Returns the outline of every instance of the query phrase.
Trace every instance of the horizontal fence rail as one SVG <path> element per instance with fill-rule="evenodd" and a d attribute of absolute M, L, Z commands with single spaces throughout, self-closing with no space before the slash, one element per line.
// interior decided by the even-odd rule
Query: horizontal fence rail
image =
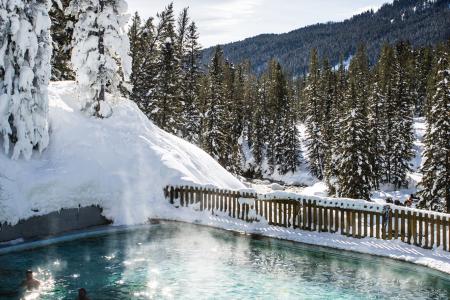
<path fill-rule="evenodd" d="M 356 238 L 363 238 L 368 237 L 387 240 L 400 240 L 406 243 L 429 249 L 441 247 L 445 251 L 450 251 L 450 215 L 421 210 L 411 209 L 393 205 L 382 205 L 360 200 L 344 200 L 328 198 L 306 197 L 300 196 L 296 199 L 264 199 L 253 193 L 183 186 L 179 187 L 167 186 L 164 190 L 164 195 L 169 202 L 177 207 L 190 207 L 200 211 L 209 211 L 213 214 L 226 216 L 250 222 L 266 220 L 270 225 L 311 231 L 338 233 Z"/>

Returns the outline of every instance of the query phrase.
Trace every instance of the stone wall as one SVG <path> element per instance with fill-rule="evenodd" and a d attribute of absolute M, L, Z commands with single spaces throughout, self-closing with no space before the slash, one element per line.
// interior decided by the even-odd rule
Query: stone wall
<path fill-rule="evenodd" d="M 21 238 L 26 240 L 42 238 L 71 231 L 84 229 L 95 226 L 110 224 L 111 222 L 102 215 L 102 208 L 95 206 L 91 206 L 89 207 L 82 207 L 78 209 L 61 209 L 60 211 L 41 216 L 36 216 L 26 220 L 21 220 L 18 224 L 14 225 L 0 224 L 0 242 L 10 241 Z"/>

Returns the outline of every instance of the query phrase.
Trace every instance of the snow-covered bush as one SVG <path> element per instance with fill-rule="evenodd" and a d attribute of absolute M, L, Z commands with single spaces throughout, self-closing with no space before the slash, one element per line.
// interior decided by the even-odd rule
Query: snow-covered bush
<path fill-rule="evenodd" d="M 48 13 L 50 6 L 50 1 L 46 0 L 13 0 L 9 1 L 0 0 L 0 139 L 7 154 L 11 146 L 10 141 L 14 145 L 12 158 L 17 159 L 22 155 L 27 159 L 31 158 L 33 147 L 41 151 L 47 146 L 49 141 L 48 128 L 48 101 L 47 88 L 50 76 L 51 41 L 50 32 L 50 19 Z"/>
<path fill-rule="evenodd" d="M 124 0 L 72 0 L 67 10 L 68 14 L 72 15 L 78 20 L 74 27 L 72 57 L 71 59 L 76 76 L 82 108 L 87 114 L 99 117 L 108 117 L 113 112 L 105 100 L 106 91 L 117 94 L 118 88 L 127 81 L 131 70 L 131 59 L 129 55 L 129 42 L 125 27 L 129 17 L 126 13 L 127 5 Z"/>

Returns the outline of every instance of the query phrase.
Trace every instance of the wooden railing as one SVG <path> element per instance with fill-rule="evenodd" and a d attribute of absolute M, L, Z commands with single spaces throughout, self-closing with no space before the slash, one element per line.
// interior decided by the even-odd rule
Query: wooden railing
<path fill-rule="evenodd" d="M 446 251 L 450 251 L 450 215 L 421 210 L 412 209 L 399 206 L 377 204 L 360 200 L 341 199 L 298 196 L 294 199 L 284 199 L 268 198 L 252 193 L 193 187 L 173 187 L 169 186 L 164 189 L 164 196 L 176 207 L 191 207 L 200 211 L 209 211 L 213 214 L 226 216 L 250 222 L 266 220 L 270 225 L 313 231 L 337 233 L 356 238 L 369 237 L 386 240 L 399 239 L 406 243 L 429 249 L 439 247 Z"/>

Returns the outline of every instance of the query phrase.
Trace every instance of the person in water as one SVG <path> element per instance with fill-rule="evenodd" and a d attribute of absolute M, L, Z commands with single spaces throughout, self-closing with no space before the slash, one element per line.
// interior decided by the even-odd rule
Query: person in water
<path fill-rule="evenodd" d="M 26 273 L 26 277 L 24 281 L 22 282 L 21 286 L 26 289 L 29 290 L 31 290 L 38 289 L 40 285 L 41 284 L 39 280 L 33 278 L 33 273 L 31 270 L 27 270 Z"/>
<path fill-rule="evenodd" d="M 76 300 L 89 300 L 91 299 L 87 297 L 87 292 L 84 288 L 80 288 L 78 291 L 78 298 L 77 296 Z"/>

